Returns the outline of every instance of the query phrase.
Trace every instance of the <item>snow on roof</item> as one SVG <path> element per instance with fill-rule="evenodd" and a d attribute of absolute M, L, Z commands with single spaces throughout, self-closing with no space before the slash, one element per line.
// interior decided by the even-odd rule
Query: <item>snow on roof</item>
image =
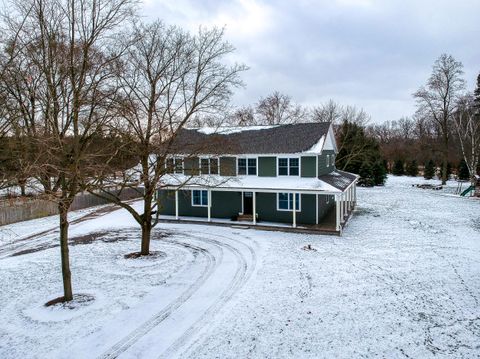
<path fill-rule="evenodd" d="M 323 148 L 326 136 L 324 135 L 323 135 L 318 142 L 314 144 L 311 148 L 304 152 L 309 153 L 321 153 L 321 152 Z"/>
<path fill-rule="evenodd" d="M 204 134 L 208 135 L 215 134 L 220 134 L 225 135 L 243 132 L 246 131 L 254 131 L 274 128 L 280 125 L 257 125 L 255 126 L 229 126 L 209 127 L 205 127 L 192 129 Z"/>
<path fill-rule="evenodd" d="M 334 192 L 339 193 L 341 191 L 328 183 L 317 178 L 281 177 L 276 177 L 274 181 L 269 177 L 247 176 L 226 177 L 213 175 L 191 177 L 180 174 L 171 174 L 162 177 L 162 186 L 173 187 L 181 186 L 185 188 L 192 187 L 214 187 L 220 189 L 259 190 L 287 191 L 291 190 L 302 191 L 313 191 Z"/>

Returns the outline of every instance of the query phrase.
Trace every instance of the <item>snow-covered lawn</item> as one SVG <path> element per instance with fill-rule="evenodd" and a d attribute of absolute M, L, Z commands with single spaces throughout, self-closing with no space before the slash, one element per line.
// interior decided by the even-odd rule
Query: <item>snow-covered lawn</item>
<path fill-rule="evenodd" d="M 61 294 L 61 278 L 56 233 L 47 233 L 31 241 L 16 241 L 47 229 L 56 219 L 44 219 L 0 228 L 0 358 L 69 358 L 114 357 L 165 358 L 176 357 L 205 358 L 275 358 L 436 357 L 480 357 L 480 201 L 453 196 L 455 183 L 441 191 L 424 190 L 411 187 L 415 183 L 425 183 L 421 178 L 390 177 L 385 188 L 358 188 L 358 208 L 342 237 L 269 232 L 225 227 L 179 224 L 162 224 L 154 231 L 152 248 L 158 255 L 148 259 L 125 259 L 122 255 L 139 249 L 139 231 L 128 214 L 120 210 L 71 225 L 71 236 L 75 237 L 70 250 L 74 292 L 95 296 L 95 301 L 73 308 L 44 308 L 43 303 Z M 315 250 L 303 250 L 309 243 Z"/>

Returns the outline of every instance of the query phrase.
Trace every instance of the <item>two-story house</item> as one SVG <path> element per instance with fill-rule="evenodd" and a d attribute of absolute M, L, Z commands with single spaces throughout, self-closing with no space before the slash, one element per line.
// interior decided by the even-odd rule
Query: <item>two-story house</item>
<path fill-rule="evenodd" d="M 162 178 L 162 188 L 158 192 L 159 212 L 164 218 L 179 220 L 203 220 L 209 222 L 246 221 L 253 225 L 268 227 L 289 225 L 293 227 L 340 233 L 356 203 L 356 183 L 359 176 L 335 169 L 335 157 L 338 151 L 331 123 L 302 123 L 286 125 L 184 129 L 180 131 L 176 139 L 176 155 L 167 159 L 167 174 Z"/>

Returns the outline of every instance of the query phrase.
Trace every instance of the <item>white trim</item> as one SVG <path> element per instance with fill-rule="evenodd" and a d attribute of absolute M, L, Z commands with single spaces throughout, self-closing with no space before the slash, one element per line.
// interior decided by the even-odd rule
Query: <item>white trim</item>
<path fill-rule="evenodd" d="M 315 195 L 316 199 L 316 206 L 315 211 L 316 219 L 316 223 L 318 226 L 319 222 L 318 210 L 319 206 L 319 194 L 317 194 Z"/>
<path fill-rule="evenodd" d="M 207 193 L 207 221 L 210 222 L 211 220 L 211 205 L 212 199 L 211 192 L 210 188 Z"/>
<path fill-rule="evenodd" d="M 253 225 L 256 225 L 256 192 L 254 191 L 252 196 L 252 211 Z"/>
<path fill-rule="evenodd" d="M 259 168 L 259 164 L 258 157 L 260 156 L 236 156 L 236 176 L 240 176 L 238 177 L 245 176 L 258 176 Z M 248 174 L 248 159 L 255 159 L 256 161 L 256 173 L 257 174 L 253 175 Z M 238 160 L 240 159 L 246 159 L 246 174 L 239 174 L 238 171 Z"/>
<path fill-rule="evenodd" d="M 288 204 L 290 208 L 290 202 L 289 197 L 290 199 L 290 194 L 297 195 L 299 196 L 299 205 L 297 210 L 296 208 L 296 212 L 301 212 L 301 207 L 302 209 L 301 202 L 301 193 L 297 192 L 277 192 L 276 197 L 276 203 L 277 211 L 290 212 L 293 210 L 291 209 L 283 209 L 279 208 L 279 195 L 280 193 L 284 194 L 287 193 L 288 195 Z M 295 199 L 292 204 L 295 209 Z"/>
<path fill-rule="evenodd" d="M 178 190 L 176 190 L 175 193 L 175 217 L 178 221 L 179 217 L 179 207 L 178 194 Z"/>
<path fill-rule="evenodd" d="M 296 193 L 293 193 L 293 197 L 292 204 L 293 205 L 292 212 L 292 216 L 293 218 L 292 223 L 292 227 L 295 228 L 296 228 L 296 217 L 297 213 L 296 206 Z M 300 199 L 301 195 L 299 195 L 299 201 L 300 203 Z"/>
<path fill-rule="evenodd" d="M 191 192 L 191 206 L 194 207 L 208 207 L 209 203 L 209 201 L 208 194 L 209 190 L 201 189 L 192 189 Z M 193 193 L 194 191 L 205 192 L 207 192 L 207 203 L 206 205 L 202 204 L 194 204 L 193 201 L 193 197 L 194 199 Z M 202 197 L 203 199 L 202 193 L 200 193 L 200 202 L 202 202 Z"/>
<path fill-rule="evenodd" d="M 293 155 L 291 156 L 276 156 L 276 177 L 301 177 L 301 155 Z M 279 161 L 282 157 L 282 159 L 287 159 L 287 170 L 288 174 L 286 175 L 280 175 L 279 172 Z M 298 175 L 291 175 L 290 172 L 290 159 L 298 159 Z"/>
<path fill-rule="evenodd" d="M 241 213 L 243 216 L 244 212 L 244 191 L 239 192 L 241 193 Z"/>
<path fill-rule="evenodd" d="M 326 156 L 326 168 L 330 167 L 330 156 L 328 153 Z"/>
<path fill-rule="evenodd" d="M 220 159 L 219 157 L 211 156 L 200 156 L 199 158 L 198 156 L 198 161 L 199 175 L 219 175 L 220 177 Z M 211 160 L 213 159 L 217 160 L 217 172 L 216 174 L 212 174 L 211 171 Z M 202 166 L 201 162 L 203 158 L 203 160 L 208 160 L 208 173 L 203 173 L 202 170 Z"/>

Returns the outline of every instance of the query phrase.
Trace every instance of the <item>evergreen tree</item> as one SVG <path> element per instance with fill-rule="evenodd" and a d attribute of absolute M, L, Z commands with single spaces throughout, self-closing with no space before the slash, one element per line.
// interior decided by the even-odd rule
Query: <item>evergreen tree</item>
<path fill-rule="evenodd" d="M 373 137 L 366 134 L 364 127 L 357 123 L 345 121 L 340 126 L 338 132 L 338 136 L 339 152 L 336 158 L 336 167 L 343 170 L 359 174 L 361 178 L 359 182 L 361 185 L 370 186 L 377 184 L 383 184 L 386 177 L 380 174 L 375 181 L 374 168 L 377 162 L 381 163 L 383 159 L 381 154 L 379 142 Z"/>
<path fill-rule="evenodd" d="M 405 174 L 404 168 L 404 164 L 403 160 L 399 159 L 397 159 L 394 164 L 394 166 L 392 172 L 395 175 L 401 176 Z"/>
<path fill-rule="evenodd" d="M 373 166 L 373 170 L 374 184 L 378 186 L 379 185 L 384 185 L 385 181 L 387 177 L 387 170 L 385 165 L 386 161 L 376 161 L 374 165 Z"/>
<path fill-rule="evenodd" d="M 417 160 L 413 160 L 409 162 L 406 169 L 406 174 L 409 176 L 417 176 L 418 174 L 418 165 L 416 161 Z"/>
<path fill-rule="evenodd" d="M 457 171 L 459 181 L 460 180 L 468 180 L 470 179 L 470 175 L 468 167 L 464 159 L 462 159 L 459 164 Z"/>
<path fill-rule="evenodd" d="M 369 161 L 365 161 L 361 166 L 359 172 L 360 178 L 358 183 L 360 186 L 371 187 L 375 185 L 375 179 L 373 166 Z"/>
<path fill-rule="evenodd" d="M 433 161 L 434 160 L 430 160 L 425 164 L 424 171 L 424 178 L 427 179 L 431 179 L 434 177 L 435 173 L 435 165 Z"/>
<path fill-rule="evenodd" d="M 480 73 L 477 78 L 477 83 L 476 87 L 474 91 L 474 107 L 476 111 L 477 116 L 480 116 Z"/>

